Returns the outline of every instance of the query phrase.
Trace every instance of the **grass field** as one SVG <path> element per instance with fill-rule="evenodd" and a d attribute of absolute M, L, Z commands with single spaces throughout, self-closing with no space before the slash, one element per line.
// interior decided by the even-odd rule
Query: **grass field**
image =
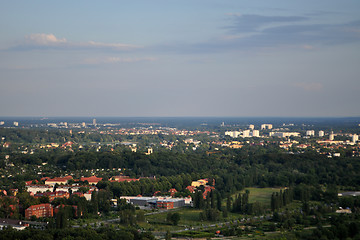
<path fill-rule="evenodd" d="M 146 220 L 153 224 L 151 225 L 156 228 L 155 229 L 159 231 L 165 230 L 175 231 L 173 230 L 183 229 L 183 227 L 178 227 L 181 226 L 198 226 L 198 225 L 210 223 L 210 222 L 203 221 L 205 222 L 199 221 L 199 215 L 202 210 L 195 209 L 189 208 L 181 208 L 172 211 L 155 214 L 146 216 Z M 176 212 L 180 214 L 180 220 L 178 226 L 176 226 L 166 225 L 166 220 L 167 214 L 170 212 Z M 160 224 L 155 224 L 158 223 Z"/>
<path fill-rule="evenodd" d="M 250 192 L 249 201 L 250 203 L 259 202 L 263 204 L 268 207 L 270 207 L 271 201 L 271 196 L 273 192 L 280 192 L 278 191 L 285 189 L 283 188 L 246 188 L 245 190 L 236 193 L 232 195 L 232 199 L 233 198 L 240 193 L 245 193 L 246 190 L 249 190 Z"/>

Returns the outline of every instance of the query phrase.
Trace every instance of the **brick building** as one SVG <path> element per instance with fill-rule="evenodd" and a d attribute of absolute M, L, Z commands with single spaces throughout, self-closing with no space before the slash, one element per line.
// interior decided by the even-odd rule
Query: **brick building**
<path fill-rule="evenodd" d="M 45 204 L 33 205 L 26 209 L 25 212 L 25 218 L 30 220 L 31 216 L 36 216 L 37 218 L 48 217 L 53 217 L 53 209 L 51 205 L 52 204 L 47 203 Z"/>
<path fill-rule="evenodd" d="M 33 196 L 38 197 L 46 196 L 49 197 L 49 201 L 51 202 L 56 198 L 67 198 L 67 200 L 70 196 L 71 195 L 67 192 L 63 191 L 54 191 L 56 192 L 51 192 L 37 193 Z"/>

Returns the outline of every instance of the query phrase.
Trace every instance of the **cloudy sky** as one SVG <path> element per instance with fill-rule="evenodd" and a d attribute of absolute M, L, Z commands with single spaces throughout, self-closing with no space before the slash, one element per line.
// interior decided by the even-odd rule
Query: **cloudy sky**
<path fill-rule="evenodd" d="M 151 0 L 124 1 L 120 0 L 92 1 L 87 0 L 39 1 L 18 0 L 1 2 L 0 15 L 0 116 L 253 116 L 360 116 L 360 0 L 298 0 L 294 1 L 282 0 Z"/>

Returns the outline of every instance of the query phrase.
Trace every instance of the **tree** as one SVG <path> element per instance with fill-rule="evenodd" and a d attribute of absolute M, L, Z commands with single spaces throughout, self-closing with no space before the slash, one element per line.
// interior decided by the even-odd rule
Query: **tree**
<path fill-rule="evenodd" d="M 61 207 L 59 210 L 59 211 L 56 216 L 56 228 L 58 228 L 62 229 L 67 227 L 68 223 L 68 213 L 66 209 Z"/>
<path fill-rule="evenodd" d="M 231 199 L 229 195 L 227 198 L 226 206 L 227 210 L 227 211 L 231 211 L 232 208 L 231 203 Z"/>
<path fill-rule="evenodd" d="M 220 193 L 218 191 L 216 192 L 217 200 L 217 208 L 220 212 L 222 209 L 222 201 Z"/>
<path fill-rule="evenodd" d="M 176 226 L 180 220 L 181 217 L 179 213 L 168 213 L 167 216 L 167 221 L 171 223 L 172 223 L 172 225 Z"/>
<path fill-rule="evenodd" d="M 172 236 L 170 231 L 168 229 L 165 236 L 165 239 L 167 240 L 171 240 L 171 238 Z"/>

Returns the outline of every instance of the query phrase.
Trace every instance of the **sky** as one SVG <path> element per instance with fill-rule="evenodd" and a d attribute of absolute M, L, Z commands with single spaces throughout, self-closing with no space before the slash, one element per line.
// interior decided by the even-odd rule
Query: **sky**
<path fill-rule="evenodd" d="M 120 0 L 94 1 L 84 0 L 71 1 L 25 0 L 9 1 L 0 0 L 0 116 L 107 116 L 126 117 L 147 116 L 170 117 L 176 116 L 291 117 L 327 117 L 360 116 L 360 1 L 356 0 L 271 0 L 151 0 L 124 1 Z"/>

